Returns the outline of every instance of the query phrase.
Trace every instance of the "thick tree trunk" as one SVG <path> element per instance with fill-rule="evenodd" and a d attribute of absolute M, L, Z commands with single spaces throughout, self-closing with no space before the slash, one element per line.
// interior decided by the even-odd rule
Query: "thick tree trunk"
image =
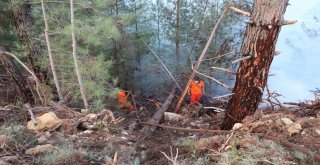
<path fill-rule="evenodd" d="M 224 16 L 228 10 L 228 7 L 231 2 L 231 0 L 229 0 L 223 12 L 222 12 L 220 17 L 214 27 L 206 44 L 205 47 L 202 52 L 198 59 L 196 64 L 194 67 L 194 69 L 190 75 L 187 82 L 185 87 L 181 94 L 180 98 L 179 99 L 175 108 L 175 112 L 178 113 L 183 102 L 186 95 L 187 95 L 188 89 L 192 81 L 196 74 L 196 72 L 199 68 L 202 62 L 203 58 L 204 58 L 211 43 L 214 37 L 217 30 L 218 26 L 222 20 Z"/>
<path fill-rule="evenodd" d="M 75 66 L 75 69 L 78 80 L 79 85 L 80 89 L 80 93 L 81 93 L 85 108 L 87 109 L 89 108 L 87 99 L 85 94 L 85 90 L 82 82 L 82 78 L 80 72 L 80 70 L 77 57 L 76 48 L 76 38 L 75 34 L 74 17 L 74 7 L 73 0 L 70 0 L 70 4 L 71 20 L 71 25 L 72 41 L 73 53 L 72 53 Z"/>
<path fill-rule="evenodd" d="M 253 9 L 251 16 L 251 20 L 253 23 L 248 25 L 242 48 L 243 56 L 251 56 L 250 59 L 242 61 L 240 64 L 233 93 L 236 93 L 232 97 L 227 106 L 227 110 L 224 121 L 222 125 L 222 129 L 231 129 L 234 124 L 241 121 L 245 116 L 254 114 L 262 97 L 264 89 L 266 85 L 270 66 L 272 62 L 275 51 L 275 47 L 278 35 L 280 31 L 284 13 L 288 4 L 288 0 L 256 0 Z"/>
<path fill-rule="evenodd" d="M 118 54 L 117 43 L 118 42 L 114 41 L 113 56 L 114 63 L 113 66 L 114 72 L 114 76 L 118 78 L 119 76 L 119 65 Z M 117 85 L 118 87 L 118 84 Z"/>
<path fill-rule="evenodd" d="M 10 58 L 5 54 L 6 50 L 3 46 L 0 45 L 0 66 L 1 64 L 4 68 L 8 76 L 9 75 L 15 83 L 18 93 L 18 94 L 22 99 L 23 102 L 27 102 L 32 103 L 34 102 L 34 100 L 32 96 L 32 92 L 27 87 L 27 83 L 20 72 Z"/>
<path fill-rule="evenodd" d="M 45 35 L 47 46 L 49 59 L 51 68 L 53 75 L 55 86 L 56 87 L 60 102 L 61 100 L 62 102 L 63 98 L 61 91 L 60 86 L 61 85 L 59 85 L 57 76 L 54 62 L 53 60 L 51 47 L 49 39 L 48 30 L 49 29 L 47 19 L 45 9 L 44 2 L 45 1 L 41 0 L 41 4 L 43 13 L 43 17 L 45 25 L 45 31 L 44 29 Z"/>
<path fill-rule="evenodd" d="M 167 111 L 171 104 L 174 98 L 175 94 L 176 88 L 173 88 L 170 94 L 167 98 L 166 100 L 161 107 L 152 117 L 152 118 L 149 119 L 148 123 L 155 124 L 159 124 L 160 121 L 166 111 Z M 155 130 L 156 128 L 156 126 L 154 126 L 146 125 L 143 129 L 143 133 L 145 137 L 147 137 L 151 135 Z"/>
<path fill-rule="evenodd" d="M 36 38 L 35 32 L 35 28 L 33 19 L 31 16 L 31 5 L 27 2 L 29 1 L 22 1 L 16 6 L 14 6 L 12 12 L 16 29 L 17 30 L 19 39 L 23 46 L 25 46 L 28 51 L 28 53 L 27 58 L 33 70 L 36 72 L 37 60 L 37 58 L 40 54 L 40 48 L 33 38 Z"/>

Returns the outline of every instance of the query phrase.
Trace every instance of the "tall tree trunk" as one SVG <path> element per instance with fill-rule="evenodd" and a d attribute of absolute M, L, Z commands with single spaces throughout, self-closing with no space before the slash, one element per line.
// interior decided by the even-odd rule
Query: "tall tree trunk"
<path fill-rule="evenodd" d="M 161 43 L 160 36 L 160 0 L 158 0 L 156 1 L 157 5 L 157 27 L 158 35 L 157 33 L 158 43 L 158 49 L 160 50 Z"/>
<path fill-rule="evenodd" d="M 119 67 L 118 52 L 117 45 L 117 41 L 114 41 L 113 55 L 114 65 L 113 63 L 114 68 L 113 66 L 114 71 L 114 75 L 115 77 L 119 77 Z"/>
<path fill-rule="evenodd" d="M 74 20 L 75 22 L 74 15 L 74 7 L 73 0 L 70 0 L 70 4 L 71 20 L 71 28 L 72 38 L 73 56 L 75 67 L 76 74 L 77 76 L 80 89 L 80 93 L 81 93 L 85 108 L 87 109 L 89 108 L 87 99 L 85 94 L 85 90 L 83 85 L 81 76 L 80 71 L 80 70 L 77 58 L 76 47 L 76 40 L 75 31 Z"/>
<path fill-rule="evenodd" d="M 176 32 L 175 43 L 176 48 L 175 49 L 177 68 L 178 70 L 180 63 L 180 53 L 179 51 L 180 47 L 179 43 L 180 45 L 180 31 L 179 33 L 180 29 L 180 0 L 177 0 L 176 3 L 176 24 L 175 28 Z"/>
<path fill-rule="evenodd" d="M 264 89 L 266 85 L 268 77 L 269 69 L 273 59 L 275 51 L 275 47 L 278 35 L 280 31 L 284 13 L 288 4 L 288 0 L 256 0 L 253 9 L 251 16 L 253 23 L 248 25 L 242 48 L 243 56 L 251 56 L 250 59 L 242 61 L 240 64 L 236 78 L 236 83 L 233 92 L 236 95 L 233 95 L 227 106 L 227 110 L 224 121 L 222 125 L 222 129 L 231 129 L 234 124 L 241 121 L 245 116 L 254 114 L 262 97 Z"/>
<path fill-rule="evenodd" d="M 188 91 L 188 89 L 193 79 L 196 74 L 196 72 L 199 68 L 206 53 L 214 37 L 217 30 L 218 26 L 222 20 L 222 19 L 228 10 L 229 4 L 230 4 L 232 0 L 229 0 L 223 12 L 222 12 L 220 17 L 215 25 L 207 42 L 204 49 L 203 50 L 200 56 L 197 61 L 196 66 L 195 64 L 194 69 L 189 77 L 186 85 L 183 91 L 180 96 L 176 106 L 175 109 L 176 114 L 180 109 L 181 106 Z"/>
<path fill-rule="evenodd" d="M 18 37 L 23 46 L 25 46 L 28 51 L 28 53 L 27 58 L 33 70 L 36 71 L 37 62 L 37 58 L 40 54 L 40 48 L 33 38 L 37 38 L 35 34 L 35 28 L 33 19 L 31 16 L 31 6 L 28 2 L 27 0 L 26 1 L 22 1 L 17 4 L 18 5 L 12 7 L 12 12 L 14 20 L 14 23 L 18 33 Z"/>
<path fill-rule="evenodd" d="M 26 102 L 33 103 L 34 101 L 31 90 L 27 88 L 27 83 L 20 72 L 12 61 L 9 57 L 5 55 L 6 49 L 2 46 L 0 44 L 0 64 L 5 70 L 8 76 L 9 75 L 11 77 L 15 84 L 18 92 L 18 95 L 22 97 L 23 102 Z"/>
<path fill-rule="evenodd" d="M 48 29 L 48 25 L 45 9 L 44 2 L 45 1 L 41 0 L 41 5 L 43 13 L 43 17 L 45 26 L 45 31 L 44 29 L 46 41 L 48 52 L 49 59 L 51 68 L 53 75 L 55 86 L 56 87 L 59 98 L 59 100 L 63 101 L 63 97 L 61 92 L 60 85 L 59 85 L 57 76 L 54 62 L 53 60 L 51 47 L 49 39 L 48 31 L 49 27 Z"/>

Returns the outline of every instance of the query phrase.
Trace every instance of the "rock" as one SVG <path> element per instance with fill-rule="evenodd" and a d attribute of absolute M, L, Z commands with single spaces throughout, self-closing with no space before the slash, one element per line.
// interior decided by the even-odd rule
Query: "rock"
<path fill-rule="evenodd" d="M 203 138 L 195 142 L 194 145 L 197 150 L 213 149 L 216 149 L 220 147 L 220 137 L 218 136 L 212 136 L 214 137 L 204 138 Z"/>
<path fill-rule="evenodd" d="M 39 145 L 34 148 L 31 148 L 27 150 L 26 151 L 25 153 L 30 155 L 34 155 L 42 153 L 47 152 L 53 151 L 54 149 L 58 149 L 58 148 L 50 144 L 45 144 L 47 145 Z"/>
<path fill-rule="evenodd" d="M 0 135 L 0 148 L 3 148 L 4 145 L 6 140 L 6 135 Z"/>
<path fill-rule="evenodd" d="M 292 125 L 294 123 L 291 119 L 287 118 L 283 118 L 281 119 L 285 124 L 287 126 Z"/>
<path fill-rule="evenodd" d="M 46 136 L 45 135 L 41 135 L 43 136 L 40 136 L 37 140 L 39 144 L 43 144 L 44 143 L 48 140 Z"/>
<path fill-rule="evenodd" d="M 27 129 L 33 131 L 39 131 L 52 130 L 57 128 L 62 125 L 62 120 L 57 117 L 55 113 L 51 112 L 50 112 L 41 116 L 36 118 L 36 119 L 38 123 L 35 127 L 34 123 L 31 121 L 30 120 L 27 124 Z"/>
<path fill-rule="evenodd" d="M 238 130 L 243 127 L 243 124 L 239 123 L 238 123 L 234 124 L 234 125 L 232 129 L 234 131 Z"/>
<path fill-rule="evenodd" d="M 320 130 L 318 129 L 316 129 L 315 131 L 319 136 L 320 134 Z"/>
<path fill-rule="evenodd" d="M 164 118 L 166 122 L 167 121 L 177 122 L 183 119 L 183 116 L 182 116 L 178 114 L 169 112 L 165 112 L 164 114 Z"/>
<path fill-rule="evenodd" d="M 17 156 L 4 156 L 0 158 L 0 165 L 7 165 L 16 164 L 20 164 Z"/>
<path fill-rule="evenodd" d="M 89 114 L 84 117 L 88 120 L 86 121 L 92 121 L 97 120 L 97 114 Z"/>
<path fill-rule="evenodd" d="M 88 130 L 86 130 L 82 133 L 85 134 L 90 134 L 94 131 Z"/>
<path fill-rule="evenodd" d="M 89 110 L 87 109 L 81 109 L 81 113 L 85 114 L 89 114 Z"/>
<path fill-rule="evenodd" d="M 297 123 L 293 123 L 293 124 L 289 126 L 288 131 L 290 135 L 290 136 L 294 134 L 300 133 L 300 132 L 302 129 L 301 125 Z"/>

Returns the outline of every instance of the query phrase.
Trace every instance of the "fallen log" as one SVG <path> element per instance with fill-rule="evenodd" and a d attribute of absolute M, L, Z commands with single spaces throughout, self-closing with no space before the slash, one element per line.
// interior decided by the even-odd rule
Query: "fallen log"
<path fill-rule="evenodd" d="M 190 132 L 207 133 L 222 134 L 226 134 L 231 132 L 232 131 L 222 130 L 217 130 L 201 129 L 195 129 L 187 128 L 177 127 L 173 127 L 161 125 L 145 122 L 140 123 L 143 124 L 148 125 L 150 126 L 163 128 L 168 129 L 180 131 L 186 132 Z"/>
<path fill-rule="evenodd" d="M 176 89 L 176 87 L 174 87 L 164 103 L 162 105 L 158 111 L 149 119 L 148 123 L 155 124 L 159 124 L 160 121 L 164 114 L 164 112 L 166 112 L 171 104 L 174 98 L 175 93 Z M 155 130 L 157 126 L 151 125 L 145 125 L 145 126 L 142 130 L 143 135 L 144 133 L 145 138 L 151 135 Z"/>

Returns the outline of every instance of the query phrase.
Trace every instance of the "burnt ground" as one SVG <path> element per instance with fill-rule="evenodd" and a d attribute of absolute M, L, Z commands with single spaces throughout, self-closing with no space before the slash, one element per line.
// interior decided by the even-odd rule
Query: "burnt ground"
<path fill-rule="evenodd" d="M 283 145 L 279 142 L 272 141 L 264 137 L 265 135 L 275 137 L 279 140 L 290 142 L 296 144 L 305 148 L 316 154 L 320 154 L 320 117 L 318 112 L 312 113 L 306 113 L 298 109 L 278 110 L 258 110 L 255 115 L 247 118 L 242 122 L 242 127 L 236 131 L 221 135 L 205 133 L 185 132 L 170 129 L 158 128 L 153 135 L 146 139 L 142 139 L 141 129 L 144 125 L 138 123 L 141 121 L 147 121 L 152 114 L 152 112 L 145 110 L 140 110 L 136 112 L 113 111 L 114 118 L 124 118 L 124 120 L 118 123 L 111 123 L 106 126 L 97 124 L 98 120 L 89 122 L 96 124 L 96 128 L 88 129 L 76 122 L 80 117 L 71 112 L 67 109 L 62 110 L 61 109 L 49 109 L 46 111 L 54 111 L 59 118 L 73 121 L 54 130 L 39 132 L 28 131 L 25 127 L 26 123 L 25 117 L 19 122 L 14 122 L 7 120 L 3 121 L 0 131 L 0 142 L 1 146 L 0 153 L 0 165 L 3 158 L 10 156 L 16 156 L 8 163 L 15 164 L 112 164 L 138 164 L 153 165 L 173 164 L 161 152 L 165 153 L 170 157 L 170 147 L 175 157 L 177 147 L 178 151 L 177 161 L 181 164 L 302 164 L 320 164 L 317 160 L 310 155 L 304 154 L 297 150 Z M 223 118 L 223 113 L 212 114 L 214 113 L 206 114 L 200 117 L 191 113 L 183 115 L 183 120 L 175 121 L 163 121 L 162 125 L 196 129 L 205 129 L 218 130 Z M 51 144 L 58 147 L 56 150 L 35 155 L 31 155 L 25 154 L 26 150 L 41 144 Z M 288 120 L 302 127 L 294 131 L 290 130 L 292 126 L 285 123 L 284 120 Z M 50 136 L 46 138 L 46 142 L 40 142 L 39 138 L 48 132 L 50 132 Z M 16 120 L 19 115 L 14 115 Z M 38 116 L 44 113 L 42 111 Z"/>

